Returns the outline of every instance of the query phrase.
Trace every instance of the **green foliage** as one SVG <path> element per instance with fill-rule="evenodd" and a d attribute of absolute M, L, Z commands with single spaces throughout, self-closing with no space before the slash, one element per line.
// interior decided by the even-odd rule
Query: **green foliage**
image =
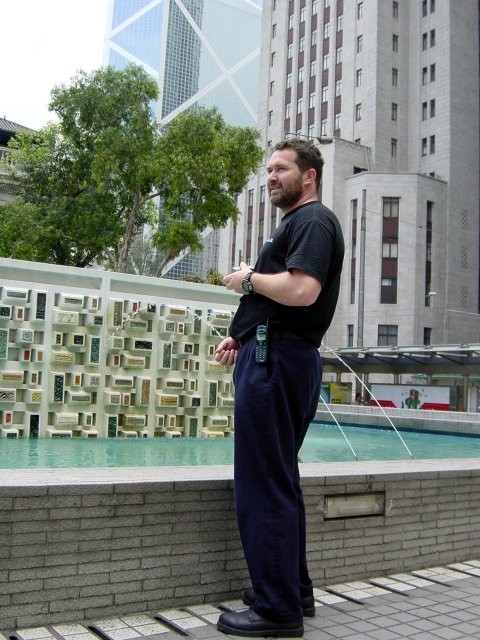
<path fill-rule="evenodd" d="M 220 286 L 225 286 L 223 280 L 224 276 L 220 273 L 214 269 L 210 269 L 207 275 L 207 283 L 210 284 Z"/>
<path fill-rule="evenodd" d="M 88 74 L 80 72 L 73 78 L 70 86 L 60 85 L 52 90 L 50 108 L 59 117 L 59 123 L 46 126 L 39 131 L 18 134 L 11 142 L 16 162 L 9 169 L 9 177 L 17 182 L 18 199 L 3 206 L 0 215 L 0 255 L 84 267 L 97 262 L 117 271 L 154 269 L 159 275 L 167 262 L 187 248 L 196 251 L 202 248 L 201 236 L 209 228 L 219 228 L 237 216 L 236 198 L 261 160 L 262 152 L 257 143 L 258 133 L 252 129 L 227 126 L 216 109 L 197 109 L 184 112 L 160 131 L 150 106 L 158 97 L 156 83 L 139 67 L 131 65 L 120 71 L 107 67 Z M 130 258 L 133 243 L 146 222 L 152 230 L 148 261 L 140 255 Z"/>
<path fill-rule="evenodd" d="M 193 252 L 202 249 L 201 235 L 208 228 L 221 228 L 231 219 L 236 221 L 238 214 L 236 199 L 246 185 L 249 175 L 257 169 L 263 154 L 257 143 L 258 133 L 250 128 L 228 126 L 216 109 L 204 109 L 198 108 L 180 114 L 163 129 L 159 145 L 158 172 L 160 178 L 159 193 L 162 202 L 158 229 L 153 238 L 153 243 L 165 254 L 161 267 L 188 246 Z"/>

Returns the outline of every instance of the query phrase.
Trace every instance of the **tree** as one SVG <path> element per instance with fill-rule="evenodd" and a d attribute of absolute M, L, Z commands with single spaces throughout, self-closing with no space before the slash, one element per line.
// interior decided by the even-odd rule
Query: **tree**
<path fill-rule="evenodd" d="M 161 178 L 159 193 L 161 200 L 159 224 L 152 238 L 153 244 L 164 253 L 159 268 L 159 273 L 169 261 L 178 255 L 188 246 L 193 252 L 202 249 L 201 235 L 209 227 L 215 229 L 224 226 L 230 218 L 236 221 L 238 214 L 236 199 L 246 185 L 249 174 L 257 169 L 263 154 L 257 143 L 258 135 L 253 129 L 228 126 L 216 109 L 198 109 L 181 113 L 163 129 L 159 145 L 159 174 Z"/>
<path fill-rule="evenodd" d="M 120 71 L 107 67 L 88 74 L 80 72 L 73 78 L 70 86 L 59 85 L 52 90 L 50 108 L 59 117 L 59 123 L 46 126 L 38 132 L 22 132 L 9 143 L 15 151 L 15 162 L 10 169 L 10 176 L 17 180 L 19 197 L 0 209 L 0 255 L 84 267 L 96 262 L 118 271 L 125 271 L 131 261 L 129 256 L 134 239 L 147 222 L 152 231 L 152 243 L 161 254 L 159 274 L 166 263 L 189 246 L 195 251 L 201 248 L 201 233 L 208 227 L 217 228 L 238 215 L 235 200 L 263 155 L 257 143 L 258 133 L 252 129 L 227 126 L 216 110 L 196 109 L 183 113 L 161 130 L 154 118 L 152 104 L 158 97 L 156 83 L 139 67 L 131 65 Z M 20 224 L 26 217 L 29 225 Z"/>
<path fill-rule="evenodd" d="M 38 260 L 59 264 L 85 267 L 96 261 L 105 263 L 112 268 L 122 272 L 134 234 L 153 214 L 151 191 L 154 175 L 153 167 L 158 141 L 157 127 L 149 103 L 157 97 L 157 86 L 140 67 L 131 66 L 121 72 L 111 68 L 101 69 L 88 75 L 82 71 L 75 76 L 70 87 L 58 86 L 53 89 L 49 107 L 59 116 L 59 124 L 51 124 L 39 131 L 22 133 L 12 139 L 10 146 L 15 150 L 15 161 L 11 169 L 19 185 L 19 200 L 11 207 L 7 204 L 0 219 L 0 232 L 22 203 L 34 214 L 33 226 L 37 231 L 37 242 L 28 252 Z M 21 258 L 16 245 L 3 255 Z"/>

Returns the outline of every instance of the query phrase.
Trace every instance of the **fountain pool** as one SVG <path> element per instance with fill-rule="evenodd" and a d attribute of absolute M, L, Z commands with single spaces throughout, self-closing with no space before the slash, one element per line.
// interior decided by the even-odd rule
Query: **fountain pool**
<path fill-rule="evenodd" d="M 216 440 L 200 439 L 93 439 L 76 438 L 72 439 L 0 439 L 0 469 L 42 468 L 104 468 L 127 467 L 183 466 L 221 465 L 233 463 L 233 439 Z M 468 434 L 428 433 L 408 429 L 399 431 L 415 459 L 450 458 L 467 458 L 480 457 L 480 436 Z M 375 460 L 408 460 L 410 456 L 396 433 L 390 428 L 343 426 L 343 430 L 360 461 Z M 310 428 L 299 456 L 303 462 L 321 462 L 354 461 L 353 453 L 336 425 L 313 422 Z"/>

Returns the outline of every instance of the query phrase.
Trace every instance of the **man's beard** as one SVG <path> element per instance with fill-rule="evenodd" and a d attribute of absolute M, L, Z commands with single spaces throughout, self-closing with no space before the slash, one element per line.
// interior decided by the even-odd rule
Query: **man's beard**
<path fill-rule="evenodd" d="M 300 198 L 303 191 L 301 178 L 300 178 L 289 186 L 285 186 L 279 183 L 280 190 L 274 196 L 270 195 L 270 200 L 273 205 L 276 206 L 282 210 L 286 210 L 292 207 Z"/>

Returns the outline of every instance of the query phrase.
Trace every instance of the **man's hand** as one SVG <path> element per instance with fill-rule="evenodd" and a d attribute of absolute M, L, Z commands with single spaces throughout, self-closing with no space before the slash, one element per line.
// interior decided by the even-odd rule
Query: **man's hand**
<path fill-rule="evenodd" d="M 240 347 L 240 345 L 237 341 L 230 337 L 223 339 L 218 346 L 215 352 L 215 360 L 219 363 L 225 366 L 231 365 L 236 363 L 237 358 Z"/>
<path fill-rule="evenodd" d="M 245 293 L 242 288 L 242 282 L 247 274 L 252 269 L 245 262 L 241 262 L 239 269 L 224 277 L 224 283 L 227 289 L 232 290 L 236 292 L 241 294 Z"/>

